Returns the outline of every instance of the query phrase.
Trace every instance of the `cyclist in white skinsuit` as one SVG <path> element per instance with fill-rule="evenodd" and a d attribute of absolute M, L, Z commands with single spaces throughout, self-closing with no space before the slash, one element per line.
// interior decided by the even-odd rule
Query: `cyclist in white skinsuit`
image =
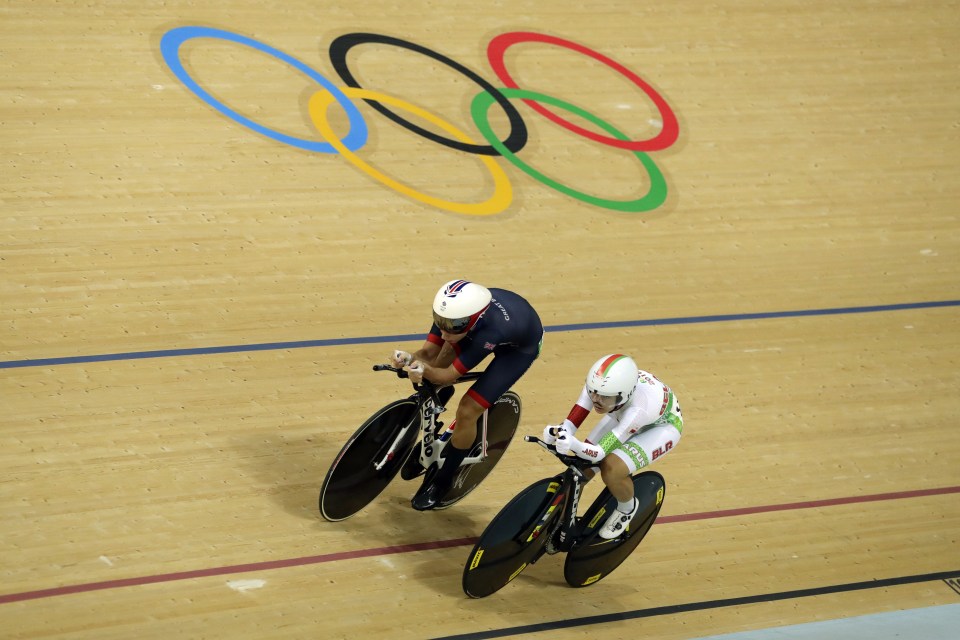
<path fill-rule="evenodd" d="M 610 354 L 597 361 L 590 370 L 579 398 L 562 425 L 547 425 L 542 439 L 549 444 L 556 444 L 558 452 L 598 462 L 604 483 L 618 502 L 618 507 L 602 527 L 599 534 L 602 538 L 611 539 L 626 531 L 640 504 L 634 497 L 632 474 L 649 465 L 673 449 L 681 437 L 683 420 L 678 400 L 670 389 L 652 374 L 638 369 L 633 359 L 621 354 Z M 592 409 L 603 416 L 585 440 L 581 441 L 574 435 Z"/>

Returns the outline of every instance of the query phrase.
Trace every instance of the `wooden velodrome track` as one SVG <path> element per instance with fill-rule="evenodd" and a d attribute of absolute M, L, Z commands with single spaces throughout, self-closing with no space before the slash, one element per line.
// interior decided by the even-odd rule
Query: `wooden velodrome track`
<path fill-rule="evenodd" d="M 947 579 L 960 573 L 960 395 L 960 66 L 960 7 L 955 3 L 774 1 L 549 3 L 254 1 L 137 3 L 12 1 L 0 9 L 2 196 L 0 538 L 0 636 L 11 638 L 329 638 L 527 637 L 688 638 L 959 602 Z M 547 557 L 495 596 L 471 601 L 460 592 L 460 574 L 473 539 L 519 488 L 560 470 L 554 459 L 516 440 L 481 489 L 449 511 L 417 513 L 408 506 L 416 486 L 398 481 L 353 520 L 327 524 L 316 511 L 317 489 L 342 442 L 376 408 L 409 392 L 405 382 L 369 370 L 396 347 L 418 347 L 436 287 L 456 276 L 519 291 L 537 307 L 548 329 L 542 357 L 516 387 L 524 400 L 521 435 L 566 416 L 589 364 L 605 352 L 625 351 L 673 386 L 683 403 L 687 427 L 679 446 L 655 466 L 669 486 L 661 519 L 625 566 L 586 590 L 566 587 L 560 557 Z M 501 87 L 486 48 L 500 34 L 534 32 L 568 40 L 623 66 L 548 41 L 516 41 L 503 56 L 519 87 L 566 101 L 635 140 L 653 140 L 644 155 L 579 135 L 512 97 L 529 137 L 515 158 L 571 189 L 618 202 L 640 200 L 635 212 L 553 190 L 505 158 L 453 150 L 391 121 L 354 96 L 354 121 L 341 106 L 317 111 L 318 80 L 281 53 L 343 87 L 327 50 L 337 37 L 359 31 L 417 43 Z M 401 46 L 359 43 L 345 58 L 362 87 L 407 101 L 394 112 L 446 137 L 452 124 L 477 144 L 485 138 L 470 109 L 479 86 L 440 59 Z M 341 154 L 295 146 L 280 135 L 323 146 L 322 127 L 368 136 Z M 170 32 L 184 36 L 173 53 L 208 98 L 191 91 L 164 58 Z M 496 103 L 488 117 L 501 140 L 512 127 Z M 599 135 L 600 126 L 555 107 L 556 113 Z M 407 194 L 372 177 L 375 169 L 416 191 Z M 251 40 L 233 41 L 184 26 L 219 29 Z M 411 104 L 430 111 L 427 122 L 409 113 Z"/>

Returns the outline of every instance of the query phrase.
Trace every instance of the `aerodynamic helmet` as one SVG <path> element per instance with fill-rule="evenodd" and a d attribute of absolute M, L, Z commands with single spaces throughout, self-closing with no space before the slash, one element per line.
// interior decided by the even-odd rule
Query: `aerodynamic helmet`
<path fill-rule="evenodd" d="M 638 378 L 638 368 L 633 359 L 623 354 L 610 354 L 599 359 L 590 369 L 586 378 L 586 387 L 589 393 L 611 399 L 606 404 L 612 405 L 611 410 L 618 409 L 630 400 L 635 390 Z"/>
<path fill-rule="evenodd" d="M 433 315 L 434 321 L 440 329 L 449 333 L 457 334 L 464 333 L 472 327 L 491 303 L 492 295 L 488 289 L 478 284 L 463 280 L 454 280 L 444 284 L 436 294 L 433 305 Z"/>

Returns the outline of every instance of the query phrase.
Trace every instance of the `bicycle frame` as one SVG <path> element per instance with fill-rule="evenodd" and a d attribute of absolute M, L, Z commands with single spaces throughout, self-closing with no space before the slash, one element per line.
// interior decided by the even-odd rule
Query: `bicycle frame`
<path fill-rule="evenodd" d="M 558 505 L 562 501 L 562 512 L 560 517 L 554 520 L 552 526 L 545 532 L 549 541 L 555 534 L 557 538 L 556 551 L 569 551 L 580 543 L 580 525 L 578 517 L 579 501 L 584 487 L 588 479 L 583 470 L 593 467 L 593 463 L 576 457 L 564 456 L 556 451 L 556 446 L 547 444 L 534 436 L 524 436 L 525 442 L 535 442 L 552 453 L 567 466 L 556 489 L 557 497 L 556 501 L 544 514 L 528 541 L 538 536 Z"/>
<path fill-rule="evenodd" d="M 452 385 L 439 388 L 428 380 L 414 385 L 415 394 L 390 403 L 367 419 L 342 447 L 328 471 L 321 486 L 318 504 L 321 513 L 326 520 L 334 522 L 351 517 L 377 497 L 398 474 L 406 481 L 423 475 L 423 483 L 431 482 L 436 472 L 445 461 L 441 454 L 452 438 L 455 425 L 446 428 L 438 418 L 453 393 Z M 477 436 L 470 451 L 458 468 L 454 481 L 435 508 L 442 509 L 451 506 L 471 493 L 494 468 L 503 455 L 519 424 L 521 405 L 519 395 L 508 390 L 476 421 Z M 408 373 L 389 365 L 375 365 L 374 370 L 395 372 L 398 377 L 409 378 Z M 478 379 L 483 371 L 464 374 L 454 384 Z"/>
<path fill-rule="evenodd" d="M 474 598 L 486 597 L 499 590 L 546 554 L 565 552 L 564 578 L 571 587 L 584 587 L 594 584 L 612 572 L 633 552 L 653 524 L 662 504 L 665 492 L 663 476 L 653 470 L 632 475 L 635 495 L 640 502 L 640 507 L 625 534 L 612 539 L 601 538 L 599 525 L 617 502 L 605 487 L 582 516 L 578 514 L 578 507 L 587 478 L 585 470 L 595 466 L 596 462 L 557 453 L 556 448 L 533 436 L 525 436 L 524 441 L 538 444 L 558 458 L 567 467 L 561 474 L 541 479 L 523 489 L 501 509 L 481 534 L 466 560 L 462 576 L 463 593 Z"/>
<path fill-rule="evenodd" d="M 420 462 L 425 469 L 436 463 L 441 466 L 441 452 L 452 436 L 455 426 L 449 427 L 438 434 L 438 416 L 447 409 L 437 397 L 438 386 L 424 379 L 421 383 L 414 385 L 419 412 L 419 425 L 422 445 L 420 455 Z M 396 436 L 381 458 L 373 463 L 378 472 L 394 458 L 399 447 L 409 432 L 415 425 L 411 422 L 398 432 Z M 478 455 L 467 456 L 460 466 L 472 465 L 487 458 L 487 424 L 488 410 L 485 410 L 480 421 L 481 437 L 481 450 Z M 408 372 L 389 365 L 375 365 L 374 370 L 386 370 L 395 372 L 400 378 L 409 378 Z M 479 377 L 480 372 L 471 372 L 459 377 L 453 384 L 474 380 Z"/>

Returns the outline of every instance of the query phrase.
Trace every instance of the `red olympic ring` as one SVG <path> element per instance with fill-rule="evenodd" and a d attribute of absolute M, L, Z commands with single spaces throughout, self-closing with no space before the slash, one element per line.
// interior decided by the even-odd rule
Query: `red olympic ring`
<path fill-rule="evenodd" d="M 679 129 L 677 118 L 668 104 L 654 89 L 636 74 L 617 62 L 593 50 L 568 40 L 535 32 L 509 32 L 494 37 L 489 44 L 487 50 L 490 66 L 507 88 L 520 89 L 507 70 L 504 59 L 506 50 L 512 45 L 525 42 L 539 42 L 555 45 L 572 50 L 590 57 L 613 69 L 633 82 L 653 101 L 660 113 L 662 123 L 662 128 L 659 134 L 653 138 L 639 141 L 623 140 L 599 134 L 576 125 L 553 112 L 534 100 L 528 99 L 524 100 L 529 106 L 555 123 L 579 135 L 606 145 L 633 151 L 655 151 L 669 147 L 677 140 Z"/>
<path fill-rule="evenodd" d="M 186 87 L 226 116 L 261 134 L 286 144 L 323 153 L 338 153 L 379 181 L 410 197 L 446 210 L 474 215 L 483 215 L 500 212 L 509 205 L 512 190 L 503 170 L 488 157 L 481 158 L 494 174 L 494 196 L 481 203 L 459 203 L 444 201 L 414 190 L 372 167 L 353 154 L 367 142 L 367 124 L 348 96 L 360 98 L 401 126 L 423 137 L 448 147 L 483 156 L 503 156 L 537 181 L 573 198 L 605 208 L 623 211 L 645 211 L 658 207 L 666 197 L 666 184 L 659 169 L 643 152 L 665 149 L 676 141 L 679 133 L 677 118 L 664 99 L 635 73 L 604 55 L 569 40 L 532 32 L 509 32 L 494 37 L 486 48 L 492 70 L 507 87 L 498 89 L 465 66 L 423 46 L 393 37 L 366 33 L 353 33 L 338 37 L 330 46 L 330 57 L 336 71 L 350 88 L 337 88 L 312 68 L 284 53 L 259 41 L 218 29 L 188 26 L 171 29 L 161 40 L 161 52 L 165 62 Z M 247 119 L 217 100 L 190 77 L 179 59 L 180 46 L 188 40 L 200 37 L 229 40 L 264 52 L 297 69 L 325 88 L 311 99 L 310 116 L 326 141 L 322 142 L 291 137 Z M 645 93 L 659 110 L 662 126 L 660 133 L 647 140 L 632 140 L 586 110 L 543 93 L 521 90 L 505 68 L 505 51 L 513 44 L 538 42 L 569 49 L 598 61 L 628 79 Z M 574 134 L 611 147 L 635 152 L 650 175 L 650 192 L 640 200 L 616 201 L 591 196 L 560 184 L 517 158 L 516 153 L 525 145 L 527 134 L 525 124 L 507 95 L 522 100 L 540 114 Z M 435 115 L 398 98 L 361 88 L 347 66 L 346 55 L 353 46 L 372 43 L 401 47 L 429 57 L 458 71 L 482 89 L 471 104 L 471 115 L 490 145 L 477 145 L 468 135 Z M 326 111 L 331 99 L 339 103 L 350 119 L 350 135 L 340 141 L 327 122 Z M 502 142 L 493 131 L 486 114 L 495 101 L 503 109 L 511 126 L 510 136 Z M 609 134 L 602 135 L 576 125 L 548 109 L 547 104 L 588 121 Z M 452 137 L 444 137 L 397 114 L 382 103 L 428 121 Z"/>

